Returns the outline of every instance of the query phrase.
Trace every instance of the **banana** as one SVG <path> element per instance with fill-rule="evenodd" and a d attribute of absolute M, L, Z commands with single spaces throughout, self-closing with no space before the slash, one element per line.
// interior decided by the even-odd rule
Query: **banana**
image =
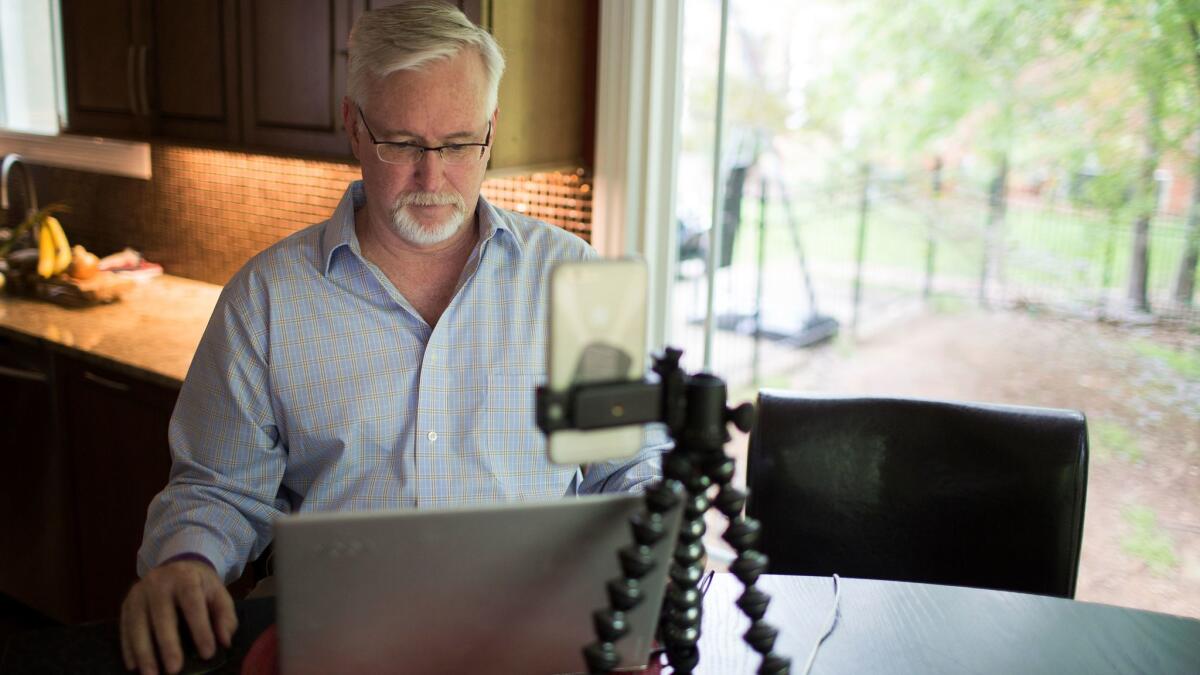
<path fill-rule="evenodd" d="M 52 236 L 55 249 L 55 256 L 53 270 L 53 274 L 59 274 L 67 270 L 72 260 L 72 252 L 68 241 L 59 221 L 53 215 L 48 215 L 44 222 L 44 226 L 49 226 Z"/>
<path fill-rule="evenodd" d="M 37 269 L 38 275 L 43 278 L 50 278 L 54 273 L 54 268 L 56 261 L 56 253 L 53 235 L 48 227 L 43 223 L 39 228 L 39 251 Z"/>

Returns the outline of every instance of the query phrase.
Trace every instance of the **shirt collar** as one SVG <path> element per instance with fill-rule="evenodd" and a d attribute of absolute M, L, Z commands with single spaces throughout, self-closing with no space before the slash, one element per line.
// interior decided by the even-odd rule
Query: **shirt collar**
<path fill-rule="evenodd" d="M 524 241 L 519 231 L 509 221 L 510 215 L 493 206 L 481 195 L 478 200 L 477 213 L 480 230 L 480 241 L 486 243 L 495 237 L 496 233 L 501 231 L 506 232 L 513 242 L 513 253 L 519 257 L 524 251 Z"/>
<path fill-rule="evenodd" d="M 323 262 L 323 274 L 328 275 L 335 251 L 340 248 L 347 247 L 361 258 L 362 253 L 355 229 L 355 212 L 366 204 L 366 196 L 362 181 L 358 179 L 350 184 L 327 224 L 322 237 L 321 258 Z M 481 195 L 478 200 L 476 213 L 480 231 L 481 246 L 495 237 L 496 233 L 504 230 L 513 241 L 514 251 L 517 255 L 523 254 L 524 243 L 520 233 L 509 222 L 506 214 L 492 205 Z"/>
<path fill-rule="evenodd" d="M 366 197 L 361 179 L 350 184 L 331 217 L 327 222 L 322 237 L 321 259 L 323 264 L 323 274 L 328 275 L 335 250 L 347 246 L 357 255 L 361 256 L 361 249 L 355 230 L 355 212 L 365 204 Z"/>

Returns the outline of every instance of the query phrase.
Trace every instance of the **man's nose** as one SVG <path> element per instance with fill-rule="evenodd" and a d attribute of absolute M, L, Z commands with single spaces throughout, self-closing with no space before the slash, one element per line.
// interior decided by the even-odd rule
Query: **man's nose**
<path fill-rule="evenodd" d="M 414 166 L 414 178 L 419 189 L 430 192 L 437 191 L 443 181 L 443 161 L 438 151 L 425 150 Z"/>

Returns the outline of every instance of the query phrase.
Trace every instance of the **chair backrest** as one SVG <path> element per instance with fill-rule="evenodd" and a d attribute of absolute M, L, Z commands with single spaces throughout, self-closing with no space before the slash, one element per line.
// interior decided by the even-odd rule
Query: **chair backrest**
<path fill-rule="evenodd" d="M 898 580 L 1018 591 L 1072 598 L 1074 594 L 1081 543 L 1087 476 L 1087 435 L 1084 414 L 1066 410 L 893 398 L 818 397 L 763 391 L 758 398 L 757 421 L 750 439 L 747 480 L 750 494 L 746 512 L 762 522 L 762 551 L 769 556 L 771 573 L 825 575 Z"/>

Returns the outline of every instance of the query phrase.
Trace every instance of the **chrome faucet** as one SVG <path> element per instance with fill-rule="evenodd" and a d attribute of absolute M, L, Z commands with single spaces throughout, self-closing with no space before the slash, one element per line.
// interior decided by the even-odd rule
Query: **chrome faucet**
<path fill-rule="evenodd" d="M 23 180 L 22 186 L 28 202 L 26 215 L 28 219 L 38 212 L 38 205 L 35 187 L 28 166 L 20 155 L 15 153 L 11 153 L 4 156 L 0 171 L 0 209 L 7 211 L 10 206 L 8 191 L 8 185 L 10 172 L 17 164 L 21 165 Z"/>

